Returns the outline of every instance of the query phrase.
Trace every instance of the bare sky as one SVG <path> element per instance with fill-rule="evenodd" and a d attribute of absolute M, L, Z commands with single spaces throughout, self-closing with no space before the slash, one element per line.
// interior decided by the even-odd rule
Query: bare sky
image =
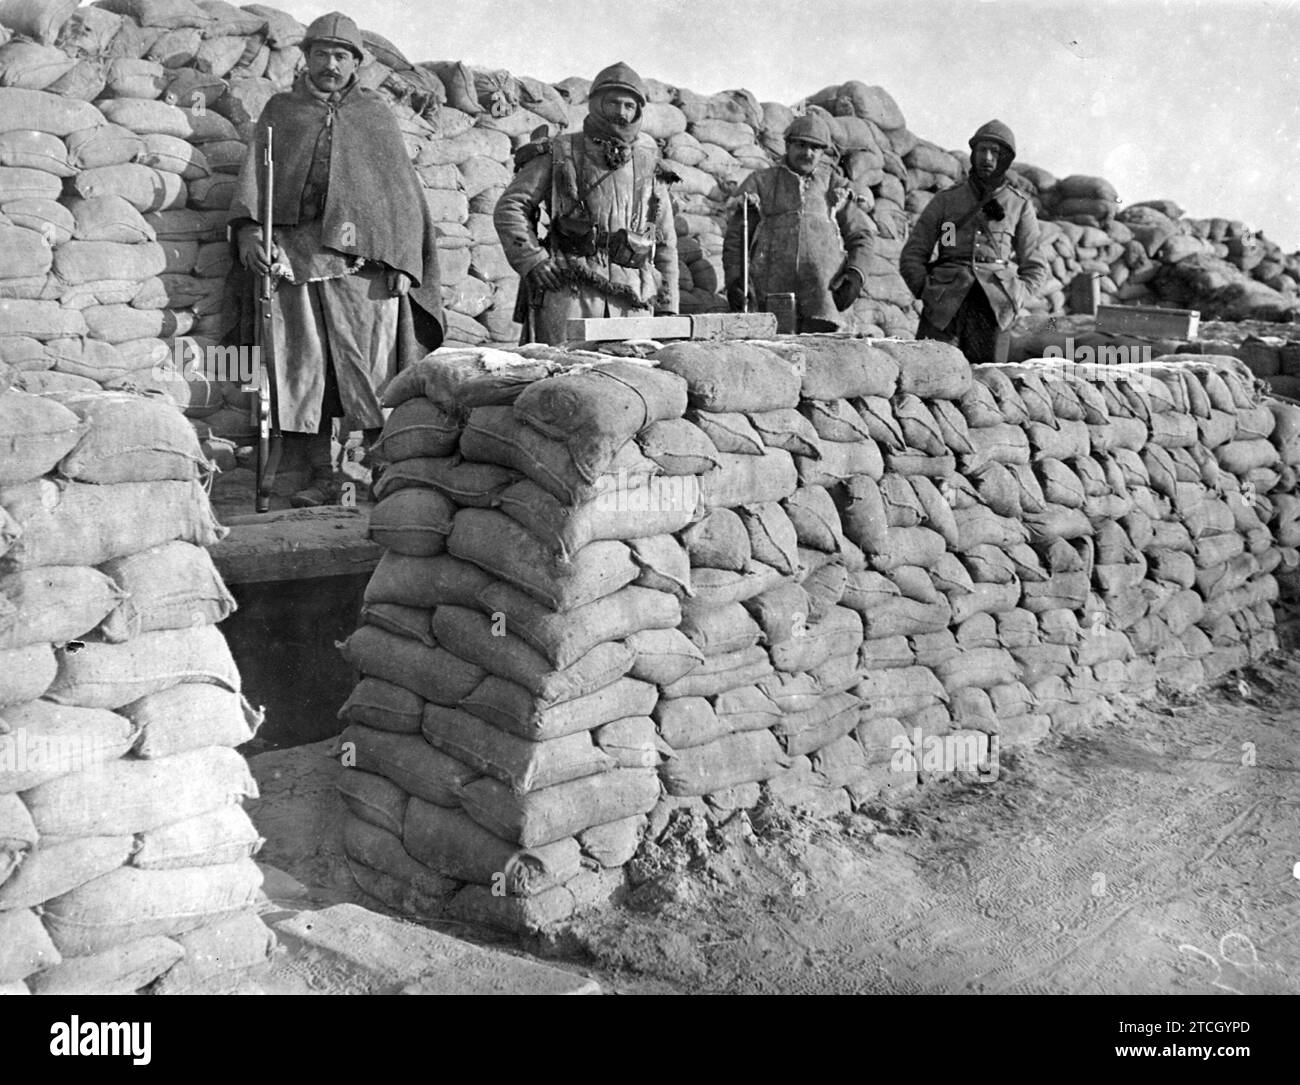
<path fill-rule="evenodd" d="M 1081 172 L 1105 176 L 1126 202 L 1171 197 L 1190 215 L 1240 218 L 1292 251 L 1300 248 L 1300 0 L 1044 0 L 792 0 L 767 4 L 735 0 L 433 0 L 336 0 L 361 26 L 390 38 L 412 61 L 455 59 L 555 81 L 569 75 L 590 76 L 611 61 L 623 59 L 644 75 L 704 93 L 745 86 L 762 99 L 791 103 L 829 84 L 855 79 L 885 87 L 900 105 L 911 130 L 948 148 L 963 147 L 977 125 L 997 116 L 1015 131 L 1022 159 L 1062 176 Z M 331 9 L 330 0 L 280 0 L 279 5 L 304 22 Z"/>

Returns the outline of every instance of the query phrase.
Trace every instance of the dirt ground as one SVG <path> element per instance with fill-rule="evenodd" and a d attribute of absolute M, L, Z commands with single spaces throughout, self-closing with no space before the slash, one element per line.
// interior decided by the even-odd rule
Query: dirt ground
<path fill-rule="evenodd" d="M 621 905 L 582 919 L 563 937 L 517 947 L 591 974 L 611 993 L 1300 993 L 1300 654 L 1294 648 L 1193 700 L 1176 696 L 1121 707 L 1115 722 L 1002 757 L 994 784 L 943 782 L 835 821 L 817 821 L 766 805 L 714 828 L 683 810 L 633 867 L 634 886 Z M 264 795 L 251 814 L 268 841 L 260 858 L 298 879 L 314 902 L 361 901 L 341 862 L 332 762 L 319 744 L 259 755 L 251 761 Z M 437 922 L 435 927 L 478 941 L 509 946 L 503 935 Z"/>

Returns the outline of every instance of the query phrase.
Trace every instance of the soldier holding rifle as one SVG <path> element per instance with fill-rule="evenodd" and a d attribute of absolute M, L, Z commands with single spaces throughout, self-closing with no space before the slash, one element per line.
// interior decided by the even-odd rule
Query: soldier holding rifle
<path fill-rule="evenodd" d="M 268 250 L 280 277 L 271 300 L 270 382 L 276 407 L 275 425 L 284 438 L 282 471 L 310 471 L 310 484 L 293 496 L 295 506 L 337 502 L 339 489 L 331 453 L 332 419 L 344 415 L 365 432 L 367 449 L 385 422 L 377 392 L 398 370 L 436 348 L 442 340 L 443 322 L 435 230 L 393 113 L 380 95 L 358 85 L 356 73 L 364 51 L 356 23 L 336 12 L 313 21 L 302 44 L 308 66 L 289 91 L 272 96 L 258 120 L 253 147 L 241 173 L 228 219 L 243 270 L 242 299 L 252 301 L 255 276 L 266 275 Z M 273 245 L 265 248 L 262 234 L 267 130 L 274 131 Z M 240 332 L 244 343 L 251 340 L 253 306 L 244 304 Z"/>

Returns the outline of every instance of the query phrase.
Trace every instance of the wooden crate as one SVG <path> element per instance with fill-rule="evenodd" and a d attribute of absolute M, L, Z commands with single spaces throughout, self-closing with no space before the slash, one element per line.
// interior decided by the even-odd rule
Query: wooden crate
<path fill-rule="evenodd" d="M 1128 306 L 1098 305 L 1096 312 L 1096 332 L 1103 333 L 1133 335 L 1150 338 L 1178 339 L 1191 341 L 1197 339 L 1200 314 L 1198 310 L 1184 310 L 1147 306 Z"/>

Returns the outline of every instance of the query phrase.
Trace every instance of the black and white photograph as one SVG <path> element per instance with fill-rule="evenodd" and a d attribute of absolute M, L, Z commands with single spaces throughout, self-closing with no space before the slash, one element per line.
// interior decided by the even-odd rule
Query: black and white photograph
<path fill-rule="evenodd" d="M 822 996 L 924 1055 L 923 1019 L 1092 1069 L 1159 1060 L 1238 1064 L 1281 1050 L 1300 978 L 1300 4 L 1293 0 L 537 0 L 280 0 L 0 0 L 0 994 L 30 995 L 4 1030 L 35 1063 L 182 1072 L 242 1054 L 210 1039 L 254 1028 L 259 1070 L 341 1070 L 329 1038 L 351 1020 L 420 1036 L 425 1004 L 344 996 L 605 996 L 718 995 L 774 996 L 816 1028 Z"/>

